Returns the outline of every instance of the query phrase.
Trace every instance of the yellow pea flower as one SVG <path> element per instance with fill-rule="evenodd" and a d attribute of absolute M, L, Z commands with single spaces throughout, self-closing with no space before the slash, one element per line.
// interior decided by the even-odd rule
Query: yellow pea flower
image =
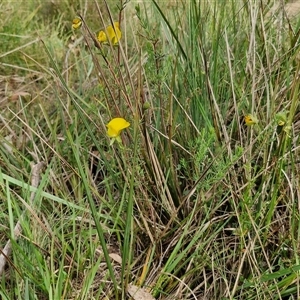
<path fill-rule="evenodd" d="M 77 17 L 73 19 L 72 23 L 72 27 L 73 29 L 77 29 L 81 27 L 82 23 L 81 19 Z"/>
<path fill-rule="evenodd" d="M 244 120 L 246 125 L 248 126 L 252 126 L 253 125 L 258 124 L 258 122 L 259 122 L 257 118 L 251 114 L 248 114 L 244 116 Z"/>
<path fill-rule="evenodd" d="M 111 145 L 113 143 L 115 139 L 119 142 L 121 142 L 120 135 L 122 130 L 129 127 L 130 125 L 129 121 L 128 123 L 124 118 L 114 118 L 106 125 L 107 129 L 107 133 L 108 137 L 113 138 Z"/>
<path fill-rule="evenodd" d="M 105 31 L 100 31 L 97 38 L 100 43 L 108 43 L 108 39 L 112 44 L 112 45 L 116 45 L 119 41 L 121 38 L 122 34 L 119 28 L 119 22 L 114 22 L 114 26 L 110 25 L 107 27 L 106 27 Z"/>
<path fill-rule="evenodd" d="M 98 40 L 100 43 L 104 43 L 107 42 L 107 38 L 105 32 L 104 31 L 100 31 L 98 35 Z"/>

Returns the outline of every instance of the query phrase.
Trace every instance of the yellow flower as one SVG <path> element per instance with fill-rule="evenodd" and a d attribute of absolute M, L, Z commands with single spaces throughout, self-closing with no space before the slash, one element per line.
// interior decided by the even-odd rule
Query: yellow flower
<path fill-rule="evenodd" d="M 120 135 L 122 130 L 130 126 L 130 123 L 125 120 L 126 119 L 120 118 L 114 118 L 106 125 L 108 129 L 107 130 L 107 135 L 111 138 L 113 138 L 118 139 Z"/>
<path fill-rule="evenodd" d="M 107 27 L 106 27 L 105 31 L 100 31 L 97 38 L 100 43 L 108 43 L 108 38 L 112 45 L 116 45 L 119 41 L 121 38 L 122 34 L 119 28 L 119 22 L 114 22 L 114 26 L 110 25 Z"/>
<path fill-rule="evenodd" d="M 81 19 L 77 17 L 73 19 L 72 23 L 72 27 L 73 29 L 77 29 L 81 27 L 82 23 Z"/>
<path fill-rule="evenodd" d="M 245 123 L 247 126 L 251 126 L 257 124 L 259 123 L 257 122 L 259 122 L 257 118 L 251 114 L 248 114 L 244 116 Z"/>

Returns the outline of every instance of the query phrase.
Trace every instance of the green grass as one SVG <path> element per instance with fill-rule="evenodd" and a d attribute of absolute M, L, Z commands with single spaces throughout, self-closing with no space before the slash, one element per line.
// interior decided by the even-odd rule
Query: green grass
<path fill-rule="evenodd" d="M 7 13 L 0 21 L 2 42 L 0 46 L 0 102 L 1 106 L 0 183 L 0 250 L 10 239 L 12 250 L 0 279 L 0 299 L 139 299 L 137 295 L 129 295 L 133 285 L 139 287 L 156 299 L 300 299 L 298 243 L 300 236 L 299 197 L 299 23 L 297 18 L 291 18 L 271 1 L 186 1 L 184 5 L 179 1 L 118 1 L 49 1 L 3 2 L 1 9 Z M 122 38 L 118 46 L 95 44 L 95 35 L 112 21 L 120 21 Z M 121 133 L 122 142 L 112 144 L 105 125 L 114 117 L 124 117 L 131 125 Z M 83 17 L 83 26 L 75 31 L 71 29 L 72 19 L 79 15 Z M 250 113 L 259 120 L 258 124 L 246 126 L 243 117 Z M 20 235 L 13 230 L 18 221 L 22 228 Z"/>

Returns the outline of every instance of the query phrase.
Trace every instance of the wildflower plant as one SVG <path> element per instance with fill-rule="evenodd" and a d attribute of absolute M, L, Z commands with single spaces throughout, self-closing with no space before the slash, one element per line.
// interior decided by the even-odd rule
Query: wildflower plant
<path fill-rule="evenodd" d="M 45 33 L 35 40 L 37 27 L 44 33 L 44 23 L 34 5 L 27 10 L 22 1 L 15 6 L 17 16 L 9 13 L 14 1 L 10 2 L 0 23 L 4 30 L 3 38 L 10 43 L 1 43 L 1 68 L 5 76 L 12 68 L 27 73 L 25 78 L 11 78 L 0 76 L 0 88 L 3 92 L 3 108 L 1 156 L 0 204 L 0 259 L 3 239 L 12 240 L 12 255 L 0 284 L 1 299 L 15 299 L 19 294 L 31 298 L 73 299 L 76 295 L 83 299 L 112 298 L 118 300 L 128 297 L 130 288 L 137 286 L 153 295 L 139 296 L 146 299 L 275 299 L 299 298 L 299 196 L 299 74 L 298 39 L 300 31 L 293 21 L 275 22 L 277 13 L 258 1 L 200 1 L 146 1 L 140 6 L 134 4 L 137 13 L 133 16 L 132 0 L 121 0 L 109 10 L 109 1 L 80 1 L 87 6 L 78 5 L 78 17 L 61 23 L 61 14 L 56 15 L 57 26 L 49 25 L 46 32 L 57 37 L 66 52 L 62 59 L 57 59 L 56 46 Z M 22 27 L 33 40 L 30 48 L 21 37 L 16 45 L 14 33 Z M 39 176 L 28 167 L 32 160 L 45 162 L 46 166 Z M 126 152 L 122 147 L 121 133 L 130 126 L 131 133 Z M 74 14 L 72 0 L 56 2 L 66 7 L 69 3 L 69 10 L 59 9 L 67 16 Z M 15 240 L 14 227 L 20 219 L 23 229 L 20 242 Z M 18 101 L 6 99 L 12 81 Z M 28 88 L 34 99 L 42 97 L 42 101 L 29 101 L 22 96 Z M 80 37 L 71 45 L 70 30 L 80 31 Z M 100 134 L 99 120 L 106 120 Z M 118 45 L 123 35 L 122 47 L 103 47 Z M 106 147 L 116 141 L 119 147 Z M 124 20 L 124 27 L 114 20 Z M 250 110 L 244 114 L 240 111 L 246 107 Z M 23 14 L 31 16 L 24 21 Z M 279 17 L 285 19 L 286 12 Z"/>

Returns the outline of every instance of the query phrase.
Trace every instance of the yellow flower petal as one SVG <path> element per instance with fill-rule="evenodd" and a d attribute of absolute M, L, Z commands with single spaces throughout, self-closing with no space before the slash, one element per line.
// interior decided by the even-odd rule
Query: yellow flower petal
<path fill-rule="evenodd" d="M 100 31 L 98 35 L 98 40 L 100 43 L 104 43 L 107 42 L 107 37 L 104 31 Z"/>
<path fill-rule="evenodd" d="M 81 19 L 79 18 L 74 18 L 72 22 L 72 27 L 73 29 L 77 29 L 81 27 L 82 23 Z"/>
<path fill-rule="evenodd" d="M 247 126 L 251 126 L 257 124 L 259 123 L 257 122 L 259 122 L 257 118 L 251 114 L 248 114 L 244 116 L 245 123 Z"/>
<path fill-rule="evenodd" d="M 130 126 L 130 123 L 125 120 L 126 119 L 120 118 L 114 118 L 106 125 L 108 129 L 107 130 L 107 135 L 112 138 L 116 138 L 120 136 L 122 130 Z"/>
<path fill-rule="evenodd" d="M 113 128 L 106 126 L 108 127 L 107 134 L 109 137 L 117 137 L 119 134 L 120 133 Z"/>
<path fill-rule="evenodd" d="M 108 40 L 114 45 L 116 45 L 119 41 L 121 38 L 122 34 L 119 28 L 119 22 L 114 22 L 114 26 L 110 25 L 107 27 L 106 28 L 104 33 L 104 31 L 100 31 L 98 35 L 98 39 L 100 43 L 107 43 L 108 41 Z"/>

